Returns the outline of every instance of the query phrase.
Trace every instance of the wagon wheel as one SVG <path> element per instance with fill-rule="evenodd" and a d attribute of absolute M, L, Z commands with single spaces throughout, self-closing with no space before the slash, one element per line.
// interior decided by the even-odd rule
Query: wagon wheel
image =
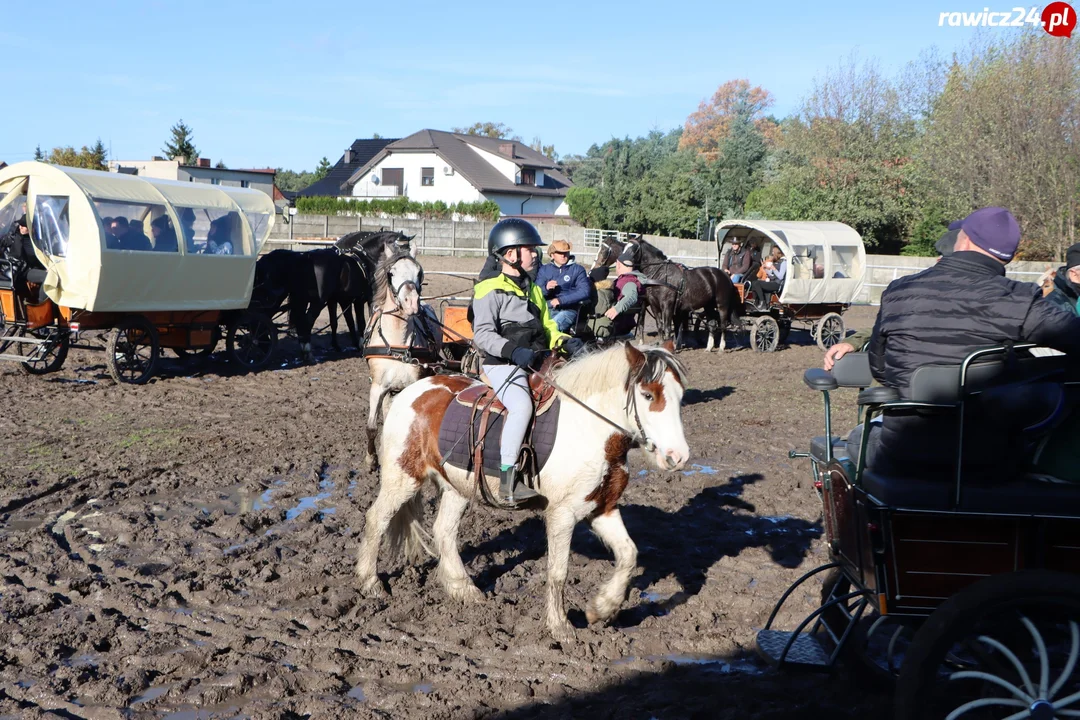
<path fill-rule="evenodd" d="M 125 319 L 110 333 L 106 348 L 106 363 L 110 374 L 115 382 L 122 384 L 144 384 L 153 376 L 159 355 L 159 338 L 157 329 L 143 316 L 134 316 Z"/>
<path fill-rule="evenodd" d="M 24 333 L 27 336 L 46 341 L 43 346 L 25 343 L 18 344 L 21 354 L 35 359 L 28 359 L 21 364 L 22 371 L 32 375 L 42 375 L 59 370 L 65 361 L 68 354 L 70 340 L 68 331 L 54 326 L 41 328 Z M 39 356 L 35 356 L 39 349 L 44 351 Z"/>
<path fill-rule="evenodd" d="M 985 717 L 1046 719 L 1080 717 L 1080 577 L 1041 570 L 994 575 L 969 586 L 942 604 L 917 632 L 903 664 L 897 685 L 896 720 L 947 718 L 951 720 L 972 720 Z"/>
<path fill-rule="evenodd" d="M 776 320 L 772 316 L 764 315 L 754 319 L 750 334 L 751 344 L 757 352 L 774 352 L 779 343 L 780 329 Z"/>
<path fill-rule="evenodd" d="M 214 327 L 211 331 L 211 340 L 208 346 L 196 349 L 180 347 L 175 348 L 171 348 L 175 355 L 180 359 L 185 361 L 190 360 L 201 362 L 209 358 L 216 349 L 221 337 L 221 333 L 219 327 Z"/>
<path fill-rule="evenodd" d="M 229 357 L 248 370 L 260 370 L 270 363 L 275 353 L 278 339 L 277 330 L 272 321 L 263 313 L 249 310 L 244 312 L 233 322 L 229 325 L 226 336 L 226 346 Z"/>
<path fill-rule="evenodd" d="M 814 338 L 818 345 L 823 350 L 827 350 L 842 340 L 845 335 L 845 327 L 843 319 L 838 313 L 827 313 L 819 322 L 815 324 L 814 331 Z"/>

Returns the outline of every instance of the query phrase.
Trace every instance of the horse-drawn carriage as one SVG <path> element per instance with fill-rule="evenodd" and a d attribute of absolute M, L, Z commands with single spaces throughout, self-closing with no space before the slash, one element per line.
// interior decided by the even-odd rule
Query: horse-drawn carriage
<path fill-rule="evenodd" d="M 211 351 L 223 335 L 231 359 L 246 369 L 261 369 L 271 361 L 277 342 L 277 331 L 267 315 L 249 307 L 258 253 L 274 222 L 274 205 L 265 193 L 248 189 L 179 182 L 25 162 L 0 170 L 0 233 L 25 214 L 34 255 L 43 268 L 34 273 L 26 263 L 7 258 L 0 268 L 3 334 L 0 338 L 0 359 L 17 361 L 33 375 L 60 369 L 70 347 L 101 348 L 79 343 L 82 332 L 107 331 L 106 366 L 117 383 L 141 384 L 153 377 L 163 348 L 171 348 L 180 356 Z"/>
<path fill-rule="evenodd" d="M 1080 717 L 1080 549 L 1080 486 L 1039 481 L 1026 474 L 1027 461 L 1075 403 L 1080 375 L 1064 356 L 1037 356 L 1029 345 L 974 352 L 961 365 L 919 367 L 911 380 L 908 400 L 901 402 L 893 389 L 872 386 L 867 355 L 853 352 L 837 362 L 832 374 L 819 369 L 806 371 L 805 382 L 825 397 L 825 435 L 812 440 L 810 453 L 791 453 L 811 460 L 815 487 L 823 505 L 824 531 L 830 562 L 805 574 L 782 596 L 757 640 L 758 651 L 774 665 L 828 668 L 841 659 L 895 687 L 898 720 L 1061 718 Z M 913 414 L 936 417 L 952 429 L 940 441 L 955 444 L 955 466 L 939 476 L 919 466 L 920 457 L 912 457 L 908 471 L 867 467 L 866 447 L 876 421 Z M 841 387 L 860 388 L 858 403 L 865 424 L 846 441 L 832 434 L 829 393 Z M 784 603 L 825 573 L 820 605 L 790 632 L 774 628 Z M 994 448 L 988 464 L 985 447 Z"/>
<path fill-rule="evenodd" d="M 749 220 L 728 220 L 719 224 L 716 231 L 716 240 L 719 257 L 723 257 L 724 248 L 737 239 L 750 248 L 756 259 L 750 270 L 755 276 L 760 264 L 759 258 L 767 258 L 773 247 L 778 247 L 788 262 L 787 277 L 777 293 L 770 294 L 765 307 L 757 307 L 747 301 L 751 277 L 736 285 L 743 303 L 743 326 L 749 330 L 751 345 L 756 351 L 771 352 L 786 339 L 793 325 L 805 326 L 821 349 L 827 349 L 846 336 L 842 314 L 862 292 L 866 267 L 865 251 L 861 237 L 855 230 L 840 222 L 780 222 Z"/>

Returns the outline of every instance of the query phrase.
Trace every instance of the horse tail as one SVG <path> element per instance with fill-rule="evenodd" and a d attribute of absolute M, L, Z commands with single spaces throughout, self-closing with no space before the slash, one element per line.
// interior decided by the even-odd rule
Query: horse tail
<path fill-rule="evenodd" d="M 399 550 L 403 551 L 406 561 L 414 564 L 424 561 L 427 557 L 438 558 L 438 553 L 433 547 L 433 538 L 422 526 L 420 521 L 423 511 L 421 494 L 417 492 L 409 501 L 402 505 L 392 519 L 388 531 L 388 543 L 391 556 L 396 555 Z"/>

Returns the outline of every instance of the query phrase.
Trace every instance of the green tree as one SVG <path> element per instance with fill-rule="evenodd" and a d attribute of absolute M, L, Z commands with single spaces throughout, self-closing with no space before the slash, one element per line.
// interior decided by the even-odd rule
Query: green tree
<path fill-rule="evenodd" d="M 287 191 L 294 192 L 305 189 L 311 185 L 316 181 L 315 173 L 306 171 L 297 172 L 280 168 L 276 169 L 275 184 L 279 189 Z"/>
<path fill-rule="evenodd" d="M 217 169 L 227 169 L 227 167 L 225 163 L 221 160 L 219 160 L 215 165 L 216 170 Z"/>
<path fill-rule="evenodd" d="M 488 122 L 477 122 L 467 127 L 456 127 L 452 128 L 452 132 L 460 134 L 472 135 L 493 138 L 514 140 L 521 143 L 521 138 L 512 134 L 514 130 L 502 123 Z"/>
<path fill-rule="evenodd" d="M 313 182 L 324 179 L 330 171 L 332 166 L 325 155 L 318 164 L 314 172 L 315 178 Z"/>
<path fill-rule="evenodd" d="M 108 170 L 108 153 L 100 137 L 89 151 L 90 156 L 88 165 L 89 169 Z"/>
<path fill-rule="evenodd" d="M 170 136 L 162 150 L 163 154 L 170 159 L 181 157 L 184 164 L 195 164 L 200 156 L 193 142 L 193 131 L 181 120 L 170 129 Z"/>
<path fill-rule="evenodd" d="M 34 161 L 45 161 L 45 155 L 42 150 L 40 144 L 38 144 L 35 149 L 34 156 Z"/>
<path fill-rule="evenodd" d="M 558 162 L 558 154 L 555 149 L 554 145 L 544 145 L 540 137 L 536 135 L 530 145 L 531 149 L 545 156 L 554 162 Z"/>
<path fill-rule="evenodd" d="M 569 209 L 571 218 L 582 225 L 588 227 L 596 227 L 600 225 L 600 210 L 597 192 L 594 188 L 582 187 L 572 187 L 567 192 L 566 199 Z"/>

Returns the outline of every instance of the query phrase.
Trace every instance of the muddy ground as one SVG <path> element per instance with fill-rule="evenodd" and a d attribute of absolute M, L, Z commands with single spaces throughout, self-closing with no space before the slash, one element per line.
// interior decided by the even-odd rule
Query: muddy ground
<path fill-rule="evenodd" d="M 543 632 L 544 532 L 539 515 L 470 509 L 462 526 L 463 559 L 488 600 L 465 609 L 448 601 L 434 581 L 433 564 L 403 568 L 400 559 L 382 557 L 392 595 L 379 601 L 359 597 L 351 572 L 358 539 L 378 478 L 363 471 L 362 430 L 368 383 L 364 361 L 353 354 L 323 352 L 314 366 L 293 362 L 294 342 L 283 342 L 281 368 L 237 376 L 218 355 L 200 372 L 174 361 L 146 387 L 117 387 L 107 377 L 101 352 L 73 351 L 64 368 L 53 376 L 29 377 L 7 363 L 0 372 L 0 718 L 468 718 L 472 717 L 853 718 L 885 713 L 887 699 L 867 694 L 843 675 L 773 673 L 753 655 L 753 637 L 790 581 L 824 560 L 819 508 L 806 462 L 786 458 L 822 430 L 821 399 L 802 384 L 802 370 L 820 363 L 821 353 L 803 332 L 794 332 L 789 345 L 768 356 L 743 348 L 721 354 L 685 351 L 692 377 L 682 413 L 695 464 L 681 473 L 659 473 L 632 456 L 632 481 L 622 501 L 624 522 L 639 548 L 639 569 L 624 608 L 611 626 L 587 627 L 582 608 L 612 569 L 611 556 L 583 525 L 574 537 L 567 598 L 578 641 L 565 648 L 554 644 Z M 425 269 L 474 269 L 479 261 L 424 258 Z M 782 620 L 788 626 L 814 606 L 810 597 L 796 599 Z M 463 287 L 462 280 L 429 276 L 431 294 Z M 873 321 L 870 308 L 854 308 L 846 317 L 855 328 Z M 855 414 L 849 398 L 835 409 L 842 425 Z"/>

